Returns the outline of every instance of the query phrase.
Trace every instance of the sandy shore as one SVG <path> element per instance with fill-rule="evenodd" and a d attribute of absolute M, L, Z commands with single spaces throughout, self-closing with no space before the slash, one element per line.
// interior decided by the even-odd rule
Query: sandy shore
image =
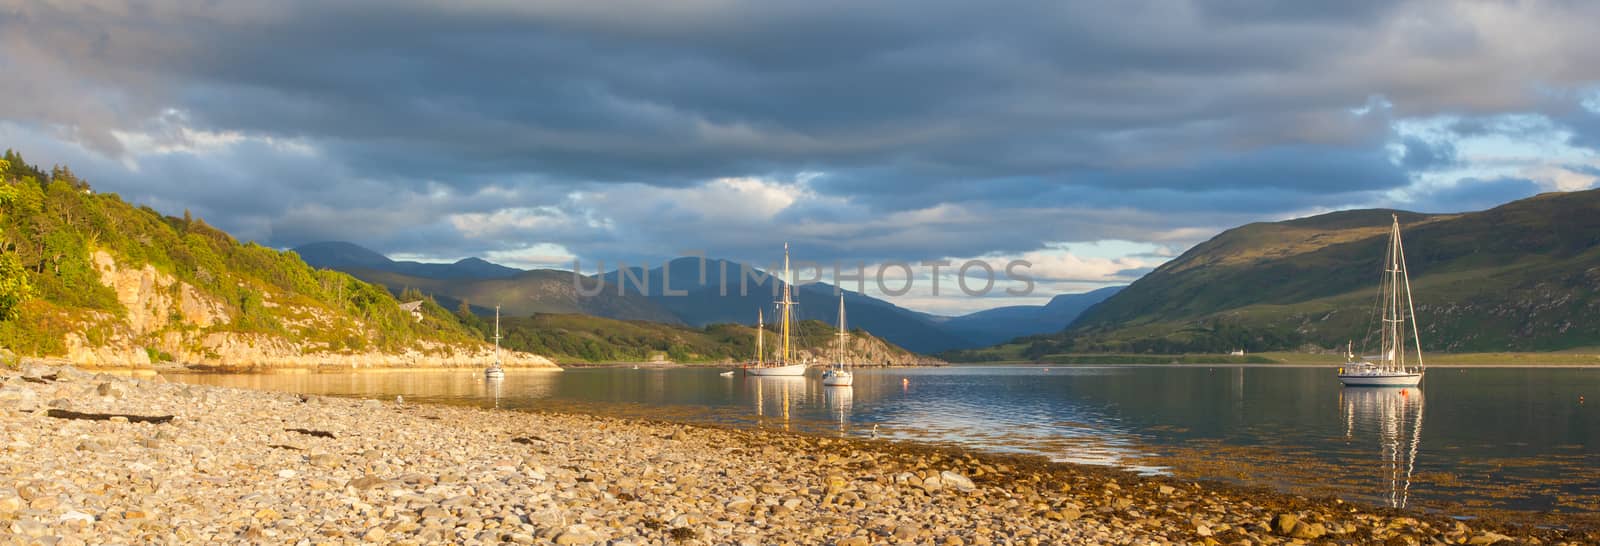
<path fill-rule="evenodd" d="M 912 444 L 832 439 L 756 430 L 733 430 L 594 416 L 528 413 L 295 395 L 167 383 L 159 377 L 118 377 L 62 368 L 34 367 L 0 374 L 0 543 L 89 544 L 204 543 L 344 544 L 349 543 L 763 544 L 1286 544 L 1290 543 L 1491 544 L 1501 541 L 1600 544 L 1600 531 L 1538 528 L 1495 522 L 1460 523 L 1439 517 L 1200 483 L 1138 477 L 1117 470 L 1044 463 L 1040 459 L 973 454 Z M 81 412 L 174 418 L 168 422 L 70 419 Z"/>

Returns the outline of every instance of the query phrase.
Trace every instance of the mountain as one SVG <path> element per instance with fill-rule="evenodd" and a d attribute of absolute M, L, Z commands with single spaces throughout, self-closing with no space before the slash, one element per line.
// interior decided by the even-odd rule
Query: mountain
<path fill-rule="evenodd" d="M 1281 222 L 1249 224 L 1223 233 L 1195 247 L 1085 312 L 1066 332 L 1028 340 L 1030 356 L 1074 352 L 1221 352 L 1237 348 L 1253 351 L 1288 349 L 1342 349 L 1348 339 L 1360 346 L 1373 326 L 1372 316 L 1391 217 L 1400 218 L 1423 347 L 1431 351 L 1544 351 L 1600 346 L 1600 324 L 1588 319 L 1600 312 L 1600 189 L 1579 192 L 1543 194 L 1483 211 L 1455 214 L 1426 214 L 1386 210 L 1345 211 Z"/>
<path fill-rule="evenodd" d="M 1103 288 L 1080 294 L 1061 294 L 1054 297 L 1045 305 L 1027 305 L 1000 307 L 949 318 L 939 322 L 939 326 L 971 342 L 973 346 L 984 346 L 998 344 L 1018 337 L 1060 332 L 1069 325 L 1088 308 L 1114 295 L 1124 287 L 1118 286 Z"/>
<path fill-rule="evenodd" d="M 47 176 L 10 151 L 0 163 L 0 348 L 16 356 L 61 358 L 80 365 L 148 366 L 157 360 L 216 367 L 423 366 L 479 366 L 493 358 L 492 349 L 477 333 L 430 300 L 408 310 L 381 288 L 339 272 L 313 269 L 294 254 L 240 241 L 196 218 L 163 216 L 152 209 L 128 204 L 115 194 L 98 194 L 63 168 Z M 516 352 L 506 357 L 509 365 L 551 367 L 548 359 Z"/>
<path fill-rule="evenodd" d="M 520 271 L 516 276 L 492 279 L 441 279 L 421 277 L 374 269 L 353 268 L 342 270 L 363 280 L 385 286 L 396 295 L 408 289 L 415 289 L 436 299 L 443 305 L 455 308 L 466 302 L 479 314 L 491 314 L 495 305 L 500 305 L 503 315 L 524 317 L 538 313 L 569 314 L 574 313 L 623 320 L 643 320 L 671 324 L 683 324 L 677 316 L 651 299 L 640 295 L 621 293 L 605 285 L 595 285 L 597 279 L 585 276 L 577 279 L 572 272 L 556 270 Z M 581 278 L 585 291 L 596 290 L 591 296 L 580 292 L 577 285 Z"/>
<path fill-rule="evenodd" d="M 755 328 L 723 322 L 699 328 L 645 321 L 623 321 L 576 314 L 539 314 L 531 317 L 516 317 L 503 321 L 505 347 L 548 355 L 564 363 L 637 362 L 664 359 L 680 363 L 741 362 L 751 358 L 755 351 Z M 938 360 L 920 356 L 856 329 L 850 340 L 850 350 L 856 362 L 877 365 L 904 365 L 937 364 Z M 803 321 L 797 325 L 794 338 L 801 357 L 822 361 L 831 357 L 835 331 L 832 326 L 818 321 Z M 767 349 L 772 350 L 777 335 L 769 324 Z"/>
<path fill-rule="evenodd" d="M 349 243 L 320 243 L 296 248 L 309 263 L 346 272 L 366 281 L 383 285 L 396 295 L 411 287 L 437 299 L 443 305 L 454 308 L 466 301 L 478 314 L 488 313 L 499 303 L 505 316 L 525 317 L 534 314 L 580 314 L 625 321 L 646 321 L 702 327 L 723 322 L 754 326 L 757 310 L 765 310 L 768 322 L 775 321 L 772 304 L 783 282 L 752 266 L 720 259 L 678 258 L 656 268 L 634 267 L 581 278 L 587 294 L 578 291 L 573 272 L 556 270 L 519 271 L 514 275 L 489 279 L 408 273 L 404 262 L 394 262 L 377 253 Z M 1104 289 L 1089 294 L 1061 295 L 1044 306 L 1022 306 L 958 317 L 941 317 L 903 308 L 883 300 L 846 290 L 845 297 L 851 324 L 908 350 L 928 354 L 953 349 L 972 348 L 1027 335 L 1061 330 L 1081 311 L 1115 291 Z M 838 297 L 829 283 L 807 283 L 796 288 L 796 319 L 832 322 L 837 311 Z M 706 276 L 700 280 L 702 262 Z"/>
<path fill-rule="evenodd" d="M 303 245 L 292 249 L 302 260 L 314 267 L 344 271 L 355 270 L 372 270 L 431 279 L 452 280 L 463 279 L 474 280 L 511 278 L 525 271 L 489 262 L 475 257 L 463 259 L 449 264 L 394 261 L 381 254 L 349 242 L 320 242 Z"/>
<path fill-rule="evenodd" d="M 767 276 L 755 267 L 719 259 L 705 259 L 705 281 L 700 281 L 701 258 L 679 258 L 653 269 L 632 268 L 607 273 L 604 277 L 610 285 L 619 285 L 629 293 L 647 296 L 688 324 L 699 326 L 724 322 L 754 325 L 758 310 L 764 310 L 769 323 L 775 321 L 773 303 L 785 282 L 780 279 Z M 927 354 L 955 348 L 974 346 L 972 342 L 939 326 L 933 316 L 899 307 L 891 303 L 855 292 L 844 291 L 850 324 L 912 351 Z M 799 285 L 795 291 L 796 319 L 832 322 L 837 313 L 838 297 L 832 285 L 818 282 Z"/>

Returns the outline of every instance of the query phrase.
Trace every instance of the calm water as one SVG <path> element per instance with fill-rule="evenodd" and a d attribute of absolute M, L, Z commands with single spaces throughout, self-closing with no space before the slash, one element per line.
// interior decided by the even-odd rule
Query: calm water
<path fill-rule="evenodd" d="M 715 369 L 578 369 L 559 373 L 511 372 L 504 381 L 485 382 L 478 371 L 409 371 L 169 376 L 186 382 L 321 394 L 481 405 L 486 407 L 571 410 L 839 434 L 953 443 L 987 450 L 1040 454 L 1057 460 L 1114 465 L 1142 472 L 1159 472 L 1267 485 L 1287 490 L 1331 494 L 1383 504 L 1461 511 L 1484 507 L 1600 514 L 1600 369 L 1433 368 L 1420 389 L 1342 389 L 1328 368 L 1258 367 L 1115 367 L 964 367 L 858 371 L 854 389 L 823 388 L 816 378 L 722 378 Z"/>

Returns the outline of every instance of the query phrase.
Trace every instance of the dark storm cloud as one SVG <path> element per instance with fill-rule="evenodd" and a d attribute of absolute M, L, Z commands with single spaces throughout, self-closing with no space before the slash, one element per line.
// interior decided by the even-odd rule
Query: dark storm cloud
<path fill-rule="evenodd" d="M 62 162 L 89 164 L 97 183 L 172 212 L 191 207 L 229 228 L 279 246 L 341 237 L 391 251 L 458 257 L 538 242 L 561 243 L 579 254 L 639 257 L 698 247 L 734 257 L 762 254 L 777 236 L 814 242 L 823 256 L 866 259 L 1031 251 L 1051 241 L 1109 238 L 1184 243 L 1234 223 L 1305 210 L 1360 205 L 1459 159 L 1451 142 L 1397 136 L 1390 124 L 1399 117 L 1544 112 L 1565 103 L 1577 144 L 1595 146 L 1593 117 L 1540 90 L 1565 89 L 1596 80 L 1600 57 L 1586 40 L 1593 4 L 1464 5 L 1446 2 L 1174 2 L 898 1 L 876 2 L 375 2 L 0 2 L 0 120 L 11 121 L 9 136 L 40 143 Z M 705 195 L 647 192 L 696 188 L 723 177 L 757 177 L 809 191 L 769 218 L 731 219 L 683 204 Z M 176 127 L 239 140 L 208 147 Z"/>

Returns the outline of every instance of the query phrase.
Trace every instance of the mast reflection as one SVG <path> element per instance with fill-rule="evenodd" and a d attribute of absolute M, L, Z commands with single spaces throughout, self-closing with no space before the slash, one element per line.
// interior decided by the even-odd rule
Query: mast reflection
<path fill-rule="evenodd" d="M 1423 423 L 1424 395 L 1418 387 L 1405 388 L 1344 388 L 1341 392 L 1341 404 L 1345 420 L 1347 442 L 1358 441 L 1357 436 L 1376 435 L 1379 442 L 1380 464 L 1388 484 L 1387 501 L 1390 507 L 1403 508 L 1407 506 L 1412 475 L 1415 469 Z"/>

